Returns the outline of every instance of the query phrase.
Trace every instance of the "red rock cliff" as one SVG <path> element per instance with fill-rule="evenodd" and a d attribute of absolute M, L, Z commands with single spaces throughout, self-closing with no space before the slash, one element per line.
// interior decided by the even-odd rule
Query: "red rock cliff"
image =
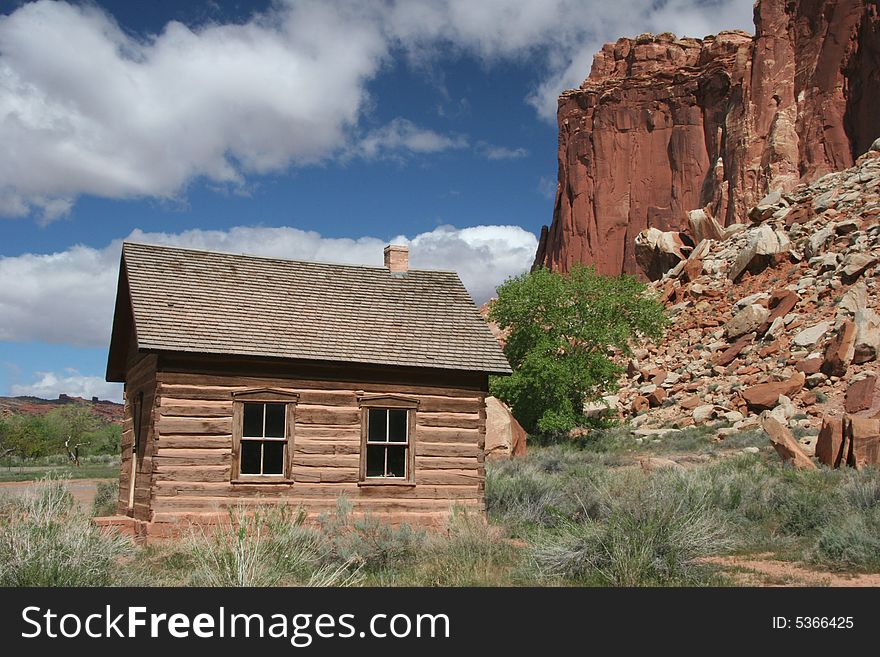
<path fill-rule="evenodd" d="M 678 39 L 672 34 L 646 35 L 606 45 L 595 57 L 590 75 L 579 89 L 563 92 L 559 100 L 558 183 L 552 225 L 542 229 L 535 265 L 565 271 L 576 261 L 595 265 L 601 274 L 638 273 L 633 247 L 634 237 L 647 227 L 685 231 L 688 211 L 706 206 L 723 225 L 746 220 L 745 211 L 771 190 L 791 191 L 795 185 L 847 167 L 880 135 L 880 19 L 876 0 L 758 0 L 755 9 L 755 37 L 742 32 L 726 32 L 702 39 Z"/>

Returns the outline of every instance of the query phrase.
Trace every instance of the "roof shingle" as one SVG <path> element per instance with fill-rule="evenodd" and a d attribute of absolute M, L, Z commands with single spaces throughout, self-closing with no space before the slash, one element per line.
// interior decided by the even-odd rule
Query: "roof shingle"
<path fill-rule="evenodd" d="M 413 270 L 400 274 L 382 268 L 295 261 L 131 243 L 124 243 L 122 257 L 128 280 L 139 348 L 204 353 L 215 353 L 480 371 L 490 373 L 510 373 L 510 365 L 455 272 Z"/>

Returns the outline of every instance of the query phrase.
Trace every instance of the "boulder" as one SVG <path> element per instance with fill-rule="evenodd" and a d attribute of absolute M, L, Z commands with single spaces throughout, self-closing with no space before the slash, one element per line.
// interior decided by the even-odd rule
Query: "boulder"
<path fill-rule="evenodd" d="M 862 252 L 853 252 L 846 256 L 841 264 L 841 275 L 844 282 L 852 282 L 858 278 L 869 268 L 877 264 L 880 258 L 872 253 Z"/>
<path fill-rule="evenodd" d="M 646 411 L 650 408 L 650 402 L 646 397 L 639 395 L 634 398 L 631 403 L 631 409 L 633 413 L 638 413 Z"/>
<path fill-rule="evenodd" d="M 852 363 L 861 364 L 875 360 L 880 354 L 880 317 L 873 310 L 859 310 L 855 312 L 853 323 L 855 328 Z"/>
<path fill-rule="evenodd" d="M 849 443 L 849 463 L 857 469 L 863 469 L 867 467 L 880 465 L 880 420 L 849 416 L 846 421 L 846 437 Z"/>
<path fill-rule="evenodd" d="M 843 296 L 839 305 L 839 308 L 848 312 L 853 315 L 866 309 L 868 296 L 867 289 L 864 281 L 860 281 L 851 287 Z"/>
<path fill-rule="evenodd" d="M 833 339 L 829 343 L 825 349 L 821 371 L 828 376 L 844 376 L 854 356 L 855 332 L 855 323 L 847 319 L 839 328 Z"/>
<path fill-rule="evenodd" d="M 835 468 L 839 466 L 841 462 L 845 463 L 846 457 L 844 453 L 844 423 L 842 418 L 826 417 L 823 421 L 816 445 L 816 455 L 819 461 L 827 466 Z"/>
<path fill-rule="evenodd" d="M 793 397 L 804 387 L 805 377 L 802 372 L 796 372 L 788 380 L 763 383 L 746 388 L 740 392 L 750 411 L 759 412 L 772 409 L 778 404 L 781 396 L 789 398 Z"/>
<path fill-rule="evenodd" d="M 675 231 L 663 231 L 652 227 L 644 230 L 637 235 L 634 242 L 635 259 L 642 271 L 652 280 L 658 280 L 667 272 L 687 257 L 684 251 L 686 245 L 682 240 L 680 234 Z"/>
<path fill-rule="evenodd" d="M 737 313 L 724 327 L 725 333 L 730 339 L 734 339 L 751 332 L 755 331 L 767 321 L 770 315 L 770 311 L 764 307 L 756 304 L 752 304 L 747 306 Z"/>
<path fill-rule="evenodd" d="M 762 428 L 768 435 L 773 446 L 784 462 L 790 463 L 797 469 L 813 470 L 817 468 L 813 462 L 806 454 L 789 429 L 773 417 L 766 415 L 762 417 Z"/>
<path fill-rule="evenodd" d="M 861 378 L 851 381 L 847 389 L 845 397 L 845 411 L 848 413 L 855 413 L 872 408 L 873 403 L 877 379 L 876 373 L 869 373 Z"/>
<path fill-rule="evenodd" d="M 523 455 L 526 453 L 527 433 L 515 418 L 505 404 L 493 396 L 488 396 L 486 400 L 486 432 L 484 449 L 486 458 L 492 459 Z"/>
<path fill-rule="evenodd" d="M 740 337 L 730 346 L 723 351 L 716 352 L 713 361 L 716 365 L 726 366 L 733 362 L 746 346 L 750 344 L 754 339 L 754 334 L 748 334 Z"/>
<path fill-rule="evenodd" d="M 688 214 L 688 223 L 691 235 L 696 243 L 709 239 L 721 241 L 725 238 L 725 233 L 723 228 L 715 219 L 707 209 L 692 210 Z"/>
<path fill-rule="evenodd" d="M 657 387 L 656 389 L 647 395 L 647 398 L 651 407 L 656 407 L 661 405 L 666 398 L 666 391 L 661 387 Z"/>
<path fill-rule="evenodd" d="M 715 407 L 711 404 L 705 404 L 695 407 L 692 413 L 692 418 L 696 424 L 701 424 L 709 421 L 715 417 Z"/>
<path fill-rule="evenodd" d="M 792 340 L 793 344 L 799 347 L 809 348 L 820 342 L 827 332 L 832 328 L 833 324 L 831 321 L 823 321 L 799 332 Z"/>
<path fill-rule="evenodd" d="M 667 469 L 674 470 L 684 470 L 684 466 L 670 459 L 658 457 L 648 457 L 639 460 L 640 465 L 645 471 L 650 472 Z"/>
<path fill-rule="evenodd" d="M 824 361 L 822 357 L 809 357 L 797 362 L 795 365 L 795 369 L 806 375 L 812 375 L 820 372 L 822 365 Z"/>

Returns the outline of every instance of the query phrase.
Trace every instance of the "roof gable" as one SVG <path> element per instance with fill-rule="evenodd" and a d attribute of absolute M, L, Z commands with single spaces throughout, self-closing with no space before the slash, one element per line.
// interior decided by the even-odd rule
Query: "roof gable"
<path fill-rule="evenodd" d="M 124 324 L 125 296 L 129 296 L 138 349 L 227 354 L 479 371 L 490 373 L 510 373 L 510 368 L 501 350 L 455 272 L 413 270 L 395 274 L 384 268 L 306 262 L 124 243 L 114 326 Z M 111 356 L 124 348 L 114 327 Z"/>

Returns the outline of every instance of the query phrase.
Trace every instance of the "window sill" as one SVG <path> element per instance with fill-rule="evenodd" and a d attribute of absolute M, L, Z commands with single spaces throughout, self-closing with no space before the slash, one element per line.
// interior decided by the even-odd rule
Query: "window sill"
<path fill-rule="evenodd" d="M 359 481 L 357 485 L 360 487 L 381 486 L 393 486 L 414 487 L 416 486 L 415 482 L 406 480 L 394 479 L 387 479 L 377 478 L 375 479 L 370 479 Z"/>
<path fill-rule="evenodd" d="M 280 478 L 274 477 L 264 477 L 246 478 L 233 479 L 230 483 L 234 485 L 237 484 L 266 484 L 270 485 L 277 484 L 282 484 L 289 485 L 294 483 L 293 479 Z"/>

